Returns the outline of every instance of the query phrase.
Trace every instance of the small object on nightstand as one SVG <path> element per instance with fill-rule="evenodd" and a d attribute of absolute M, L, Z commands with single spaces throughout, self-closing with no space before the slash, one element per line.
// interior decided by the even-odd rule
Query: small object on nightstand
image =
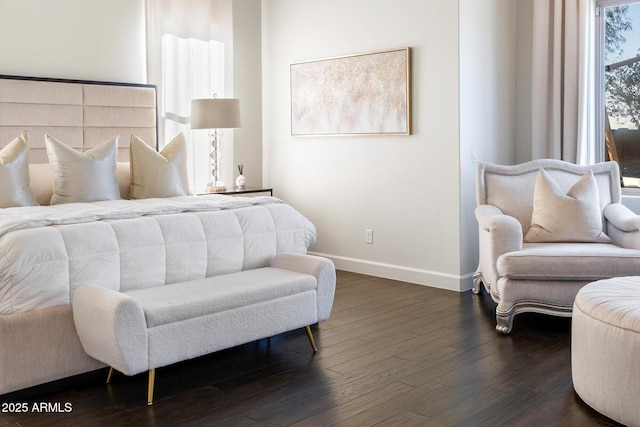
<path fill-rule="evenodd" d="M 241 190 L 245 188 L 246 183 L 246 179 L 243 175 L 243 165 L 238 165 L 239 175 L 236 180 L 236 187 Z"/>
<path fill-rule="evenodd" d="M 226 186 L 222 185 L 221 186 L 221 181 L 216 181 L 216 185 L 211 184 L 207 185 L 206 190 L 207 192 L 212 193 L 219 193 L 227 191 L 227 190 Z"/>

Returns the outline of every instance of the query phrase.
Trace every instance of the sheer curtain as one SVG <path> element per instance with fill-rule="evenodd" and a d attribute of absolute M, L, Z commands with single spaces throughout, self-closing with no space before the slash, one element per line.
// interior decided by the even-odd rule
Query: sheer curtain
<path fill-rule="evenodd" d="M 215 92 L 220 97 L 224 97 L 225 91 L 226 56 L 225 43 L 229 38 L 231 22 L 230 15 L 230 0 L 146 0 L 148 82 L 158 86 L 158 122 L 159 144 L 161 148 L 180 132 L 184 132 L 188 140 L 189 158 L 188 162 L 190 183 L 193 191 L 202 192 L 210 180 L 210 137 L 206 131 L 200 130 L 191 131 L 189 123 L 191 98 L 211 98 Z M 222 138 L 231 139 L 232 135 L 226 135 Z M 232 150 L 226 150 L 227 155 L 232 155 Z M 222 156 L 226 155 L 223 148 Z"/>
<path fill-rule="evenodd" d="M 595 56 L 595 6 L 593 0 L 534 0 L 533 30 L 532 133 L 532 158 L 556 158 L 580 164 L 590 164 L 595 162 L 596 117 Z"/>

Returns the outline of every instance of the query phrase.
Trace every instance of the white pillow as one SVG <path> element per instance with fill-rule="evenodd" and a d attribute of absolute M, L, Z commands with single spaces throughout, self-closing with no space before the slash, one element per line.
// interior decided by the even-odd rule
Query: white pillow
<path fill-rule="evenodd" d="M 187 148 L 185 136 L 181 132 L 159 153 L 135 135 L 131 136 L 130 151 L 131 179 L 131 190 L 129 195 L 130 199 L 154 198 L 160 198 L 186 195 L 190 194 L 187 166 Z"/>
<path fill-rule="evenodd" d="M 544 169 L 540 169 L 535 186 L 531 227 L 525 238 L 525 242 L 588 242 L 611 243 L 610 238 L 603 233 L 602 214 L 599 202 L 599 195 L 598 186 L 592 171 L 587 171 L 565 194 L 560 187 Z"/>
<path fill-rule="evenodd" d="M 0 151 L 0 208 L 38 205 L 29 186 L 30 181 L 28 160 L 29 152 L 27 142 L 28 137 L 27 132 L 23 132 Z"/>
<path fill-rule="evenodd" d="M 118 135 L 83 153 L 79 152 L 50 136 L 45 134 L 46 148 L 53 174 L 53 194 L 51 200 L 52 205 L 61 203 L 88 202 L 121 199 L 116 174 L 116 160 Z"/>

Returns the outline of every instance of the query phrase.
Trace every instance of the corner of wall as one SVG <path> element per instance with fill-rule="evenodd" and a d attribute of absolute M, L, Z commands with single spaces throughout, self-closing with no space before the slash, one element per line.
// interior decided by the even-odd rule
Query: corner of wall
<path fill-rule="evenodd" d="M 233 164 L 234 182 L 239 173 L 235 165 L 241 164 L 245 167 L 243 172 L 249 186 L 258 187 L 263 186 L 262 123 L 262 32 L 261 0 L 234 0 L 232 5 L 233 21 L 233 65 L 234 75 L 233 90 L 234 96 L 240 99 L 242 127 L 234 131 L 234 149 Z"/>

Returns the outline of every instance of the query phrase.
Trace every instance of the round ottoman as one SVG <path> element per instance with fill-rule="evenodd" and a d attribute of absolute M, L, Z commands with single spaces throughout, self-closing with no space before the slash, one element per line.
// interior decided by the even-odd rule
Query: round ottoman
<path fill-rule="evenodd" d="M 640 277 L 621 277 L 594 282 L 586 285 L 578 293 L 574 303 L 572 325 L 572 374 L 575 391 L 585 403 L 606 416 L 616 421 L 629 426 L 640 426 Z"/>

